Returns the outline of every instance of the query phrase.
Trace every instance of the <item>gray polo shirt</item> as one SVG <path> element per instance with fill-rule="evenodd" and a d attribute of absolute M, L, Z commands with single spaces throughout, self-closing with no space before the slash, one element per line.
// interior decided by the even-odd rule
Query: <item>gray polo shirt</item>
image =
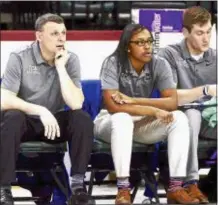
<path fill-rule="evenodd" d="M 172 72 L 170 66 L 166 60 L 162 58 L 157 56 L 153 56 L 152 61 L 149 63 L 144 65 L 144 68 L 139 76 L 131 65 L 129 61 L 130 69 L 125 72 L 126 73 L 121 73 L 119 78 L 117 64 L 115 57 L 111 57 L 111 58 L 106 60 L 103 64 L 102 71 L 100 76 L 103 90 L 108 89 L 116 89 L 125 94 L 132 97 L 151 97 L 152 91 L 155 89 L 162 90 L 171 88 L 175 88 L 176 86 L 173 80 Z"/>
<path fill-rule="evenodd" d="M 60 85 L 59 78 L 56 68 L 47 64 L 43 59 L 41 55 L 40 49 L 37 40 L 30 45 L 19 51 L 12 52 L 10 56 L 3 76 L 2 81 L 1 87 L 11 91 L 17 94 L 17 96 L 26 101 L 32 103 L 44 106 L 48 109 L 53 113 L 63 110 L 65 105 L 64 101 L 62 97 Z M 74 53 L 70 53 L 69 59 L 66 65 L 66 69 L 70 77 L 74 83 L 78 88 L 81 88 L 80 79 L 80 65 L 78 57 Z"/>
<path fill-rule="evenodd" d="M 173 73 L 175 82 L 177 83 L 178 88 L 183 89 L 187 89 L 207 84 L 216 84 L 217 82 L 217 78 L 216 55 L 216 51 L 210 48 L 209 49 L 209 50 L 204 53 L 203 58 L 202 58 L 198 61 L 192 58 L 188 50 L 184 39 L 182 42 L 174 45 L 170 45 L 165 48 L 161 49 L 158 53 L 158 55 L 164 58 L 168 61 L 171 66 Z"/>

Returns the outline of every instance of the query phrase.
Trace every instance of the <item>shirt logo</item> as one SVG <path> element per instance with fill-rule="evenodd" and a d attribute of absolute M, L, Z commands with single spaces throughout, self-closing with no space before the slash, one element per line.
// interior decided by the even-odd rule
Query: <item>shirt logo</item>
<path fill-rule="evenodd" d="M 128 83 L 130 81 L 129 77 L 127 73 L 121 73 L 121 74 L 120 78 L 121 82 L 125 83 L 124 82 Z"/>
<path fill-rule="evenodd" d="M 127 73 L 123 73 L 122 71 L 121 76 L 121 78 L 126 78 L 127 79 L 128 78 L 128 74 Z"/>
<path fill-rule="evenodd" d="M 151 80 L 151 76 L 149 72 L 147 73 L 145 73 L 145 79 L 147 80 Z"/>
<path fill-rule="evenodd" d="M 143 73 L 141 75 L 143 76 L 142 80 L 143 78 L 143 81 L 147 82 L 151 80 L 152 78 L 150 71 L 143 71 Z"/>
<path fill-rule="evenodd" d="M 40 74 L 40 70 L 37 66 L 33 65 L 29 65 L 29 66 L 26 71 L 27 74 Z"/>

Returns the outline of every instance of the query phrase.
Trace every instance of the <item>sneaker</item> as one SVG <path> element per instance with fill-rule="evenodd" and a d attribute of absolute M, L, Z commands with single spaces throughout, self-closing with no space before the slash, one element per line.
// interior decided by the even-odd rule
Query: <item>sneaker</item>
<path fill-rule="evenodd" d="M 185 188 L 190 197 L 198 199 L 200 203 L 205 204 L 209 203 L 209 201 L 207 197 L 201 192 L 197 185 L 198 184 L 191 184 L 185 187 Z"/>
<path fill-rule="evenodd" d="M 167 191 L 167 203 L 170 204 L 198 204 L 199 202 L 199 200 L 191 197 L 189 195 L 184 188 L 180 188 L 174 191 Z"/>
<path fill-rule="evenodd" d="M 81 187 L 72 189 L 72 193 L 71 200 L 70 200 L 72 205 L 93 205 L 95 204 L 95 200 L 93 199 L 92 198 L 87 192 L 87 191 L 85 187 Z"/>
<path fill-rule="evenodd" d="M 10 188 L 2 188 L 1 186 L 0 191 L 0 204 L 3 205 L 14 205 L 14 203 L 11 190 Z"/>
<path fill-rule="evenodd" d="M 118 205 L 129 205 L 133 204 L 131 202 L 131 197 L 130 190 L 128 189 L 120 189 L 119 188 L 118 193 L 116 197 L 115 204 Z"/>

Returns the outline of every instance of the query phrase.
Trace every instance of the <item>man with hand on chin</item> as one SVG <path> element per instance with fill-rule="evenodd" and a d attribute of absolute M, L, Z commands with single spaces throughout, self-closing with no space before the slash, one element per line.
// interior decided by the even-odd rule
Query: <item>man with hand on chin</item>
<path fill-rule="evenodd" d="M 71 185 L 72 193 L 72 200 L 76 203 L 81 204 L 81 200 L 88 203 L 90 199 L 84 187 L 84 177 L 91 153 L 93 140 L 93 124 L 91 119 L 86 113 L 81 110 L 84 99 L 80 82 L 80 65 L 78 57 L 75 54 L 64 49 L 66 38 L 66 28 L 63 20 L 60 16 L 53 14 L 44 14 L 37 19 L 35 24 L 36 34 L 36 41 L 29 46 L 21 50 L 11 53 L 2 79 L 1 90 L 1 132 L 0 155 L 0 205 L 12 205 L 14 204 L 11 192 L 11 184 L 15 179 L 16 159 L 19 151 L 20 143 L 26 141 L 42 141 L 54 143 L 59 143 L 65 141 L 70 141 L 70 155 L 72 166 L 72 181 Z M 67 112 L 63 109 L 66 104 L 70 108 Z"/>

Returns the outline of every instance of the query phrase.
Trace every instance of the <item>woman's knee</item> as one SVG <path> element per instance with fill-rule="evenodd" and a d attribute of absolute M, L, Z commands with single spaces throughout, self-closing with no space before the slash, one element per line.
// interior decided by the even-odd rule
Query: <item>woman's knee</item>
<path fill-rule="evenodd" d="M 189 140 L 190 136 L 190 132 L 188 120 L 187 116 L 181 111 L 173 111 L 173 115 L 174 119 L 171 125 L 172 127 L 170 128 L 176 129 L 179 134 L 183 133 L 183 140 L 187 139 L 187 141 Z"/>
<path fill-rule="evenodd" d="M 179 132 L 188 133 L 189 136 L 189 125 L 187 116 L 181 111 L 177 110 L 178 111 L 173 111 L 173 122 L 171 124 L 171 128 L 179 130 L 177 131 Z"/>
<path fill-rule="evenodd" d="M 121 113 L 116 113 L 111 116 L 111 120 L 112 128 L 116 128 L 123 129 L 121 128 L 125 129 L 129 129 L 133 130 L 134 123 L 133 122 L 131 115 L 130 115 L 127 113 L 119 112 Z"/>
<path fill-rule="evenodd" d="M 105 116 L 105 120 L 95 121 L 95 131 L 94 129 L 95 136 L 108 142 L 111 142 L 111 138 L 113 142 L 115 140 L 122 140 L 124 136 L 126 138 L 124 139 L 131 138 L 132 138 L 133 128 L 133 123 L 132 119 L 130 115 L 126 113 L 116 113 L 111 115 Z"/>
<path fill-rule="evenodd" d="M 120 146 L 120 144 L 123 144 L 123 147 L 119 150 L 126 149 L 126 145 L 127 147 L 131 147 L 133 136 L 133 121 L 131 116 L 127 113 L 116 113 L 111 116 L 111 134 L 112 132 L 111 139 L 112 147 L 114 148 L 118 146 Z"/>
<path fill-rule="evenodd" d="M 173 119 L 174 117 L 173 123 L 180 124 L 185 125 L 183 126 L 188 127 L 188 119 L 186 115 L 181 111 L 177 110 L 178 111 L 173 111 Z"/>

